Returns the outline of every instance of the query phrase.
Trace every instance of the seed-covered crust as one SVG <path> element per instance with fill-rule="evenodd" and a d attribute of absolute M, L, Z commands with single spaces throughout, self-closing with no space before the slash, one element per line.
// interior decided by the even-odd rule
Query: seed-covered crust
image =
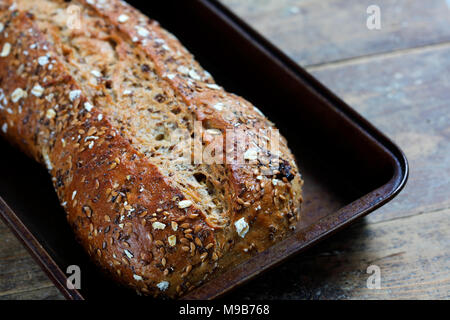
<path fill-rule="evenodd" d="M 199 65 L 174 36 L 124 2 L 94 0 L 82 1 L 19 0 L 0 2 L 0 127 L 2 135 L 45 166 L 51 175 L 58 196 L 77 238 L 95 262 L 121 283 L 145 294 L 178 297 L 230 267 L 247 259 L 284 238 L 299 220 L 302 181 L 293 157 L 283 137 L 279 140 L 279 153 L 276 158 L 261 141 L 260 130 L 276 128 L 259 111 L 244 99 L 224 91 Z M 252 147 L 245 152 L 245 163 L 174 165 L 171 160 L 175 151 L 158 142 L 160 137 L 143 124 L 158 119 L 162 116 L 163 121 L 194 130 L 186 119 L 201 122 L 208 143 L 208 136 L 240 128 L 238 139 L 246 139 Z M 147 87 L 139 92 L 134 84 L 128 84 L 121 78 L 123 65 L 131 70 L 138 64 L 140 69 L 132 72 L 135 77 L 143 77 Z M 71 31 L 61 22 L 70 19 L 71 5 L 79 6 L 85 25 Z M 100 67 L 110 56 L 112 61 L 100 71 L 86 69 Z M 138 101 L 147 111 L 130 109 Z M 94 49 L 104 47 L 108 49 L 99 55 Z M 255 149 L 268 157 L 255 157 Z M 88 72 L 100 80 L 90 81 Z M 135 123 L 134 118 L 144 119 Z"/>

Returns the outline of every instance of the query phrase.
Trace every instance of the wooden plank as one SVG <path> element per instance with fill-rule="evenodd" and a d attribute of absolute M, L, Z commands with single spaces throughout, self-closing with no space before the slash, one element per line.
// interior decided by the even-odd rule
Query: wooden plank
<path fill-rule="evenodd" d="M 0 296 L 0 300 L 64 300 L 64 298 L 58 290 L 53 285 L 49 285 L 51 286 L 41 288 L 23 291 L 19 291 L 12 293 L 5 294 Z"/>
<path fill-rule="evenodd" d="M 368 224 L 366 219 L 331 238 L 304 254 L 294 258 L 288 262 L 248 284 L 233 294 L 233 299 L 446 299 L 450 298 L 450 236 L 450 210 L 444 210 L 422 215 L 417 215 L 394 220 Z M 381 271 L 381 289 L 367 289 L 368 274 L 366 269 L 371 265 L 377 265 Z"/>
<path fill-rule="evenodd" d="M 306 66 L 370 55 L 445 42 L 450 40 L 450 12 L 446 1 L 440 0 L 427 0 L 425 5 L 423 0 L 376 0 L 308 0 L 220 0 L 226 5 L 300 64 Z M 369 30 L 366 25 L 368 15 L 366 11 L 368 6 L 375 3 L 381 8 L 381 30 Z"/>
<path fill-rule="evenodd" d="M 309 69 L 316 77 L 389 136 L 403 149 L 410 163 L 410 178 L 403 192 L 392 202 L 369 216 L 369 221 L 380 221 L 450 207 L 450 131 L 450 44 L 420 49 L 414 49 L 409 52 L 384 55 Z"/>
<path fill-rule="evenodd" d="M 2 221 L 0 221 L 0 237 L 2 244 L 0 247 L 0 299 L 63 299 L 63 297 L 23 246 Z"/>

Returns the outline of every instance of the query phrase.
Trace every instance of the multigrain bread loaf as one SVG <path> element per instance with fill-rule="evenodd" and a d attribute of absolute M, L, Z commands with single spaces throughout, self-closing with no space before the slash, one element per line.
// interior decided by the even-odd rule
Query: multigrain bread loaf
<path fill-rule="evenodd" d="M 144 294 L 178 297 L 284 238 L 297 223 L 300 211 L 302 181 L 294 159 L 283 137 L 269 138 L 260 132 L 275 131 L 274 125 L 246 100 L 224 91 L 199 65 L 174 36 L 124 2 L 100 0 L 74 1 L 27 0 L 6 1 L 0 2 L 0 124 L 2 136 L 48 168 L 58 196 L 76 236 L 94 261 L 120 283 Z M 239 141 L 247 141 L 242 162 L 227 160 L 230 145 L 222 142 L 232 136 Z M 212 156 L 225 161 L 197 161 L 196 146 L 204 149 L 213 146 Z M 186 150 L 195 152 L 185 157 Z"/>

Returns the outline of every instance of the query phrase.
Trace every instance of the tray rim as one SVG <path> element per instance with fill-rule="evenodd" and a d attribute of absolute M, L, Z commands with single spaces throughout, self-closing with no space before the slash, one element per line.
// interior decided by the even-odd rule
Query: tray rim
<path fill-rule="evenodd" d="M 222 283 L 222 290 L 218 290 L 214 293 L 207 292 L 209 286 L 217 285 L 217 281 L 225 277 L 217 277 L 182 297 L 182 299 L 212 299 L 220 297 L 248 281 L 319 242 L 342 229 L 361 217 L 368 214 L 393 199 L 404 187 L 407 181 L 409 173 L 409 167 L 407 159 L 402 150 L 390 139 L 366 119 L 342 100 L 263 36 L 246 23 L 228 8 L 216 0 L 198 0 L 201 4 L 221 17 L 236 31 L 246 36 L 247 40 L 257 45 L 260 50 L 269 55 L 278 63 L 281 68 L 300 80 L 320 97 L 337 109 L 341 115 L 359 127 L 360 131 L 372 139 L 390 155 L 394 171 L 391 178 L 384 184 L 350 203 L 325 218 L 345 213 L 356 203 L 371 199 L 378 192 L 383 191 L 382 196 L 377 198 L 375 202 L 368 203 L 365 208 L 356 211 L 346 219 L 326 231 L 321 233 L 319 237 L 306 242 L 295 250 L 280 258 L 271 261 L 258 270 L 255 270 L 235 279 L 234 283 L 224 286 Z M 67 279 L 66 275 L 21 220 L 8 205 L 0 195 L 0 217 L 20 241 L 38 264 L 67 300 L 86 300 L 78 289 L 68 289 L 65 285 Z M 249 260 L 262 255 L 258 254 Z M 232 273 L 233 269 L 224 274 Z M 322 219 L 313 225 L 318 225 Z"/>

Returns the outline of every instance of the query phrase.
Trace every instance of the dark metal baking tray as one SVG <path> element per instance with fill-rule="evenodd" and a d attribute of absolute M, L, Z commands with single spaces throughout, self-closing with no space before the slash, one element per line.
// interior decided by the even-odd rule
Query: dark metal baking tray
<path fill-rule="evenodd" d="M 192 1 L 159 1 L 146 5 L 130 1 L 149 16 L 157 20 L 180 39 L 220 84 L 230 91 L 241 95 L 259 107 L 278 127 L 287 139 L 290 147 L 296 156 L 305 181 L 302 220 L 291 237 L 213 279 L 184 297 L 188 299 L 211 299 L 222 295 L 295 254 L 300 252 L 384 204 L 397 195 L 406 182 L 408 174 L 407 160 L 401 150 L 379 131 L 310 75 L 219 3 L 207 0 Z M 7 142 L 0 140 L 0 212 L 3 219 L 23 243 L 55 284 L 68 299 L 93 299 L 110 297 L 134 297 L 135 293 L 118 286 L 104 276 L 89 260 L 82 248 L 77 244 L 65 219 L 65 213 L 59 205 L 48 175 L 43 168 L 10 146 Z M 82 285 L 80 290 L 67 290 L 65 269 L 70 265 L 80 265 L 82 272 Z"/>

